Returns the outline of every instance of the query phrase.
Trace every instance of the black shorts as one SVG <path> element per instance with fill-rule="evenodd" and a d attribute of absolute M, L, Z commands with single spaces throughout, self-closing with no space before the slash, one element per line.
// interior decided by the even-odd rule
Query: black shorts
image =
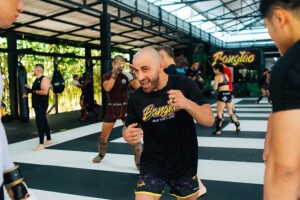
<path fill-rule="evenodd" d="M 262 89 L 267 90 L 269 89 L 268 85 L 264 85 L 266 84 L 258 86 Z"/>
<path fill-rule="evenodd" d="M 157 176 L 149 174 L 146 175 L 140 175 L 139 178 L 138 182 L 136 187 L 135 194 L 141 193 L 148 194 L 155 196 L 161 196 L 163 192 L 164 187 L 167 183 L 171 188 L 169 194 L 178 198 L 187 198 L 199 192 L 199 187 L 198 178 L 196 175 L 192 177 L 177 179 L 163 179 Z"/>
<path fill-rule="evenodd" d="M 218 95 L 218 101 L 225 102 L 223 103 L 227 103 L 231 102 L 232 98 L 232 93 L 228 91 L 220 91 Z"/>

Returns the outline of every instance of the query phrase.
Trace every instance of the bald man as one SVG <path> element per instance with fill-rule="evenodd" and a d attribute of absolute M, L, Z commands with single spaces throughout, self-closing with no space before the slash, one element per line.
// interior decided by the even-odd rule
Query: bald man
<path fill-rule="evenodd" d="M 126 141 L 132 145 L 141 143 L 141 138 L 143 138 L 144 146 L 140 162 L 140 176 L 135 190 L 136 200 L 158 200 L 163 193 L 163 189 L 166 184 L 171 187 L 170 194 L 180 199 L 196 200 L 199 192 L 199 187 L 197 175 L 198 151 L 197 137 L 194 120 L 203 125 L 211 127 L 214 123 L 214 116 L 210 106 L 201 95 L 199 88 L 194 81 L 182 76 L 168 75 L 164 72 L 164 65 L 158 52 L 151 48 L 144 48 L 135 55 L 133 60 L 132 71 L 142 86 L 129 96 L 128 109 L 125 125 L 123 129 L 123 136 Z"/>
<path fill-rule="evenodd" d="M 8 151 L 8 144 L 5 131 L 2 124 L 0 119 L 0 173 L 2 174 L 0 177 L 0 199 L 2 200 L 4 199 L 3 188 L 3 182 L 5 187 L 8 191 L 8 193 L 11 199 L 18 200 L 23 199 L 27 199 L 29 196 L 24 180 L 19 171 L 19 166 L 17 166 L 13 163 Z M 19 13 L 23 11 L 23 5 L 21 0 L 0 0 L 0 28 L 9 28 L 13 22 L 17 20 Z M 3 85 L 2 76 L 0 76 L 0 97 L 2 97 Z"/>
<path fill-rule="evenodd" d="M 28 93 L 32 93 L 32 106 L 34 109 L 36 117 L 36 124 L 38 129 L 39 139 L 39 145 L 32 151 L 39 151 L 44 149 L 46 144 L 47 145 L 53 144 L 50 134 L 50 129 L 47 120 L 46 114 L 48 106 L 49 96 L 50 85 L 50 81 L 48 77 L 44 76 L 44 66 L 41 64 L 36 64 L 34 70 L 34 74 L 36 78 L 31 89 L 29 85 L 26 85 Z M 47 139 L 44 143 L 44 137 L 46 135 Z"/>

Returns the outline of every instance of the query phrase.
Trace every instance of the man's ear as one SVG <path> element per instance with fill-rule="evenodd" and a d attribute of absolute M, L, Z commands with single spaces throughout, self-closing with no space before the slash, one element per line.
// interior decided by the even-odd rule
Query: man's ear
<path fill-rule="evenodd" d="M 162 60 L 164 60 L 164 55 L 161 53 L 160 55 Z"/>
<path fill-rule="evenodd" d="M 161 61 L 159 65 L 159 72 L 163 71 L 165 67 L 163 62 Z"/>
<path fill-rule="evenodd" d="M 277 25 L 281 29 L 283 29 L 286 24 L 288 23 L 289 19 L 289 14 L 286 10 L 282 9 L 275 9 L 273 15 L 273 23 Z"/>

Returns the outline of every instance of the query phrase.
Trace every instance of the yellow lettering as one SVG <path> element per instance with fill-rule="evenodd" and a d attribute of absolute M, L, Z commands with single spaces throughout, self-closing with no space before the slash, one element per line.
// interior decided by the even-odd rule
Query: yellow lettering
<path fill-rule="evenodd" d="M 234 66 L 236 66 L 243 63 L 252 63 L 255 61 L 256 55 L 254 54 L 250 54 L 250 52 L 244 51 L 240 51 L 239 54 L 231 55 L 224 55 L 224 51 L 220 51 L 213 54 L 213 59 L 212 66 L 214 66 L 218 60 L 220 60 L 225 64 L 230 64 Z"/>
<path fill-rule="evenodd" d="M 218 51 L 220 52 L 215 52 L 217 53 L 213 54 L 213 60 L 214 58 L 212 65 L 213 67 L 215 65 L 218 60 L 224 60 L 222 59 L 224 52 L 222 51 Z"/>
<path fill-rule="evenodd" d="M 178 107 L 173 106 L 170 104 L 168 104 L 168 105 L 156 108 L 153 104 L 152 104 L 143 109 L 143 116 L 142 120 L 145 121 L 147 121 L 152 118 L 159 117 L 164 117 L 169 116 L 174 114 L 174 112 L 180 110 Z"/>

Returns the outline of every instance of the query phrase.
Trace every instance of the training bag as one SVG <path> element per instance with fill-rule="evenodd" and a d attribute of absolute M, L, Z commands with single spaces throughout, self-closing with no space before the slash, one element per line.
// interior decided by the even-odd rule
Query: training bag
<path fill-rule="evenodd" d="M 65 86 L 65 82 L 60 71 L 56 70 L 54 70 L 51 80 L 52 85 L 52 89 L 54 93 L 59 94 L 57 93 L 62 93 L 64 90 Z"/>
<path fill-rule="evenodd" d="M 27 83 L 27 73 L 25 68 L 22 64 L 18 64 L 20 65 L 17 68 L 18 86 L 19 112 L 19 116 L 21 121 L 25 121 L 25 122 L 29 120 L 29 112 L 28 99 L 28 95 L 25 86 Z"/>

